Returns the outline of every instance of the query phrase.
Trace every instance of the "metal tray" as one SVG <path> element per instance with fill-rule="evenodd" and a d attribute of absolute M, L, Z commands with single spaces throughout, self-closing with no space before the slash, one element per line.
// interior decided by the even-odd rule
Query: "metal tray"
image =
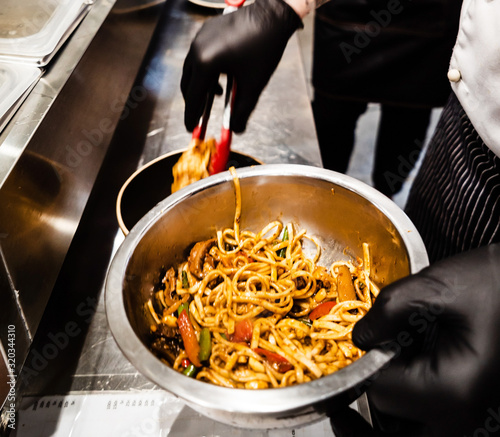
<path fill-rule="evenodd" d="M 2 4 L 0 16 L 0 61 L 5 61 L 19 63 L 26 63 L 39 66 L 43 66 L 47 64 L 89 10 L 94 0 L 26 0 L 22 1 L 16 0 L 2 0 Z"/>
<path fill-rule="evenodd" d="M 32 89 L 36 84 L 41 76 L 43 71 L 38 67 L 19 64 L 0 63 L 0 133 Z"/>

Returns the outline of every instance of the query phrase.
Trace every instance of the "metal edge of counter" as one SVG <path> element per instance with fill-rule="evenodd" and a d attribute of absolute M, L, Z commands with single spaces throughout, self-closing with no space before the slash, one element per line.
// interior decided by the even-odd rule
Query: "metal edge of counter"
<path fill-rule="evenodd" d="M 124 1 L 98 0 L 46 69 L 43 76 L 0 135 L 0 301 L 3 307 L 0 313 L 0 339 L 5 351 L 9 350 L 7 339 L 12 327 L 15 334 L 15 360 L 7 365 L 7 356 L 2 353 L 0 405 L 3 405 L 9 392 L 8 380 L 19 374 L 63 262 L 76 230 L 115 129 L 126 106 L 128 97 L 158 22 L 164 2 L 141 0 Z M 124 13 L 118 8 L 121 3 L 137 5 Z"/>

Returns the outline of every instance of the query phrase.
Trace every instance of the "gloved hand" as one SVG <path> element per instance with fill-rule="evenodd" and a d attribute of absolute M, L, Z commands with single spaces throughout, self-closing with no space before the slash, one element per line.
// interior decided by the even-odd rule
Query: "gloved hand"
<path fill-rule="evenodd" d="M 185 102 L 185 126 L 191 132 L 198 123 L 205 105 L 207 94 L 216 89 L 220 73 L 231 74 L 236 82 L 236 90 L 231 119 L 231 129 L 235 132 L 241 132 L 245 130 L 248 119 L 255 106 L 260 95 L 280 61 L 288 40 L 298 27 L 302 27 L 302 21 L 292 8 L 282 0 L 256 0 L 253 4 L 243 7 L 232 13 L 213 18 L 205 22 L 193 41 L 184 63 L 183 73 L 181 81 L 181 89 Z"/>
<path fill-rule="evenodd" d="M 398 350 L 398 356 L 374 378 L 367 391 L 373 408 L 384 414 L 425 424 L 428 431 L 423 435 L 444 436 L 487 436 L 500 435 L 500 245 L 496 244 L 443 260 L 416 274 L 392 284 L 382 290 L 373 307 L 356 325 L 353 331 L 353 341 L 358 347 L 367 350 L 383 345 Z M 350 436 L 389 435 L 372 433 L 359 422 L 349 428 L 345 415 L 337 414 L 332 417 L 332 426 L 338 437 Z M 402 428 L 400 435 L 410 435 Z M 353 424 L 352 412 L 347 412 Z"/>

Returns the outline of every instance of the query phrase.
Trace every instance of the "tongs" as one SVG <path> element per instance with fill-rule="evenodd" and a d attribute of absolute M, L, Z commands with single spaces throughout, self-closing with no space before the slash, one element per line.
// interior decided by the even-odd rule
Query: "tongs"
<path fill-rule="evenodd" d="M 216 147 L 214 152 L 211 157 L 209 168 L 209 174 L 213 175 L 226 170 L 227 163 L 229 158 L 232 139 L 232 132 L 230 128 L 230 121 L 236 86 L 232 76 L 228 74 L 227 78 L 224 108 L 220 140 L 216 142 Z M 204 140 L 214 97 L 214 92 L 210 92 L 207 98 L 204 110 L 197 127 L 193 130 L 192 139 L 202 141 Z M 245 0 L 225 0 L 226 6 L 222 14 L 230 13 L 236 10 L 244 4 Z"/>

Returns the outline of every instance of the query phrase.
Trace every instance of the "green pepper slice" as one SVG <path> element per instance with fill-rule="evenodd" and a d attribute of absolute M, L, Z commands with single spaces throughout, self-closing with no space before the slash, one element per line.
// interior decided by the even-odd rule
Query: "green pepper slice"
<path fill-rule="evenodd" d="M 189 288 L 189 283 L 186 271 L 184 270 L 182 270 L 182 288 Z"/>
<path fill-rule="evenodd" d="M 195 365 L 194 364 L 190 364 L 186 369 L 184 369 L 182 373 L 187 376 L 190 377 L 194 377 L 196 374 L 197 373 L 197 369 Z"/>
<path fill-rule="evenodd" d="M 186 312 L 189 316 L 189 305 L 186 301 L 179 306 L 177 312 L 178 310 L 178 315 L 179 317 L 183 310 L 186 310 Z"/>
<path fill-rule="evenodd" d="M 287 241 L 289 238 L 288 232 L 288 228 L 286 227 L 285 226 L 283 234 L 282 241 Z M 283 248 L 279 250 L 278 255 L 279 257 L 284 258 L 286 257 L 286 248 Z"/>
<path fill-rule="evenodd" d="M 211 354 L 212 345 L 211 338 L 211 334 L 209 329 L 205 327 L 206 328 L 201 329 L 199 342 L 200 346 L 200 350 L 199 355 L 200 361 L 204 361 L 208 360 Z"/>

